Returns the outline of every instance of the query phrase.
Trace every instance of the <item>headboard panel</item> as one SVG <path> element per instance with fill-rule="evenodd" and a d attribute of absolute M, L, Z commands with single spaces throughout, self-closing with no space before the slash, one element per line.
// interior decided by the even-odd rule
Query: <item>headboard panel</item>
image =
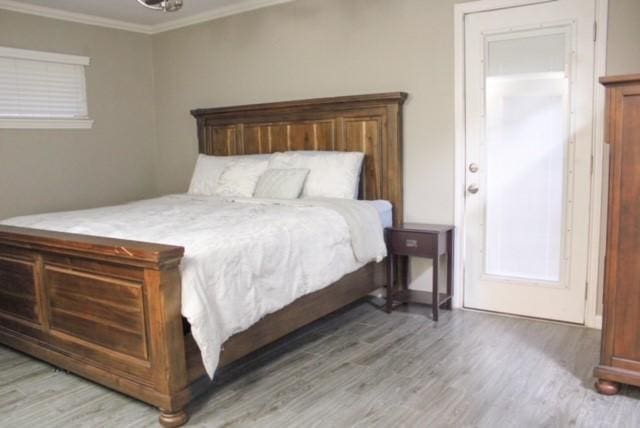
<path fill-rule="evenodd" d="M 199 147 L 199 153 L 221 156 L 245 154 L 265 154 L 282 151 L 295 150 L 359 151 L 365 153 L 360 193 L 361 199 L 385 199 L 391 201 L 394 207 L 394 224 L 400 223 L 403 218 L 402 117 L 402 107 L 407 93 L 389 93 L 316 99 L 230 107 L 192 110 L 192 114 L 197 120 Z"/>

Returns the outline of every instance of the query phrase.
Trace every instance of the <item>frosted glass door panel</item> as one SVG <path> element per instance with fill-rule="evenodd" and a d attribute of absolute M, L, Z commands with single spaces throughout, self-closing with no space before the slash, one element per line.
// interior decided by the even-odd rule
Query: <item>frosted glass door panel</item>
<path fill-rule="evenodd" d="M 566 61 L 566 34 L 563 32 L 516 38 L 501 38 L 488 41 L 488 51 L 489 59 L 487 76 L 499 76 L 559 71 L 564 72 Z"/>
<path fill-rule="evenodd" d="M 485 88 L 486 104 L 486 148 L 485 275 L 541 281 L 557 282 L 561 281 L 566 200 L 567 159 L 569 130 L 569 80 L 564 71 L 564 63 L 559 64 L 558 58 L 566 58 L 565 48 L 568 44 L 563 34 L 520 38 L 508 40 L 508 50 L 526 52 L 536 45 L 535 54 L 515 67 L 513 55 L 504 55 L 506 41 L 489 42 L 487 69 L 494 72 L 486 74 Z M 500 43 L 501 49 L 491 49 L 492 43 Z"/>

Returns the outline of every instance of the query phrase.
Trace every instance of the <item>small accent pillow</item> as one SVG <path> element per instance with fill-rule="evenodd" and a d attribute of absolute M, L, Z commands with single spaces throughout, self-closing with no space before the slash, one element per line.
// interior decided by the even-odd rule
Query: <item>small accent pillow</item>
<path fill-rule="evenodd" d="M 277 169 L 284 168 L 305 168 L 311 170 L 305 182 L 302 194 L 303 197 L 322 197 L 352 199 L 357 199 L 360 176 L 364 153 L 360 152 L 303 151 L 292 151 L 273 154 L 269 163 L 269 168 Z"/>
<path fill-rule="evenodd" d="M 305 181 L 309 173 L 309 169 L 297 168 L 289 169 L 267 169 L 258 180 L 253 197 L 260 198 L 291 199 L 297 199 L 302 192 Z"/>
<path fill-rule="evenodd" d="M 218 179 L 228 164 L 236 160 L 250 159 L 251 160 L 268 160 L 271 154 L 261 155 L 247 155 L 225 156 L 215 156 L 200 154 L 197 159 L 188 191 L 189 194 L 210 195 L 216 194 L 218 183 Z"/>
<path fill-rule="evenodd" d="M 219 177 L 215 194 L 220 196 L 231 197 L 252 197 L 258 180 L 268 167 L 269 160 L 251 159 L 233 160 L 227 165 Z"/>

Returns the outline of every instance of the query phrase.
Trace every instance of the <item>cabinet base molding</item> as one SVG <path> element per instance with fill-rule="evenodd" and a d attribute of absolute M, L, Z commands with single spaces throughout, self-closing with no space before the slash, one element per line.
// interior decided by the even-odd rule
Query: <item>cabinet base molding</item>
<path fill-rule="evenodd" d="M 640 387 L 640 373 L 610 366 L 600 365 L 595 367 L 594 372 L 594 376 L 598 379 L 595 385 L 598 392 L 605 395 L 613 395 L 617 394 L 621 383 L 632 385 Z"/>

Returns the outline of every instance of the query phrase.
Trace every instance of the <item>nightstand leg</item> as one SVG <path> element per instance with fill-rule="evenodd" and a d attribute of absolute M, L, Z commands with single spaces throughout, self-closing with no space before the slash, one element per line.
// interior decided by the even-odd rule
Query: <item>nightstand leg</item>
<path fill-rule="evenodd" d="M 453 266 L 454 246 L 453 235 L 454 231 L 452 230 L 448 232 L 447 239 L 447 295 L 449 298 L 445 306 L 445 309 L 452 310 L 453 284 Z"/>
<path fill-rule="evenodd" d="M 432 312 L 434 321 L 438 321 L 439 315 L 439 296 L 438 277 L 439 261 L 439 257 L 435 256 L 433 260 L 433 278 L 432 283 L 433 281 L 432 300 Z"/>
<path fill-rule="evenodd" d="M 409 289 L 409 282 L 411 274 L 410 271 L 410 260 L 409 256 L 400 256 L 397 262 L 399 264 L 398 269 L 401 280 L 402 293 L 407 293 Z M 410 300 L 406 299 L 402 303 L 407 306 Z"/>
<path fill-rule="evenodd" d="M 387 313 L 391 313 L 393 306 L 393 297 L 395 274 L 395 268 L 394 257 L 393 253 L 388 255 L 387 275 L 386 298 L 386 302 L 385 304 Z"/>

